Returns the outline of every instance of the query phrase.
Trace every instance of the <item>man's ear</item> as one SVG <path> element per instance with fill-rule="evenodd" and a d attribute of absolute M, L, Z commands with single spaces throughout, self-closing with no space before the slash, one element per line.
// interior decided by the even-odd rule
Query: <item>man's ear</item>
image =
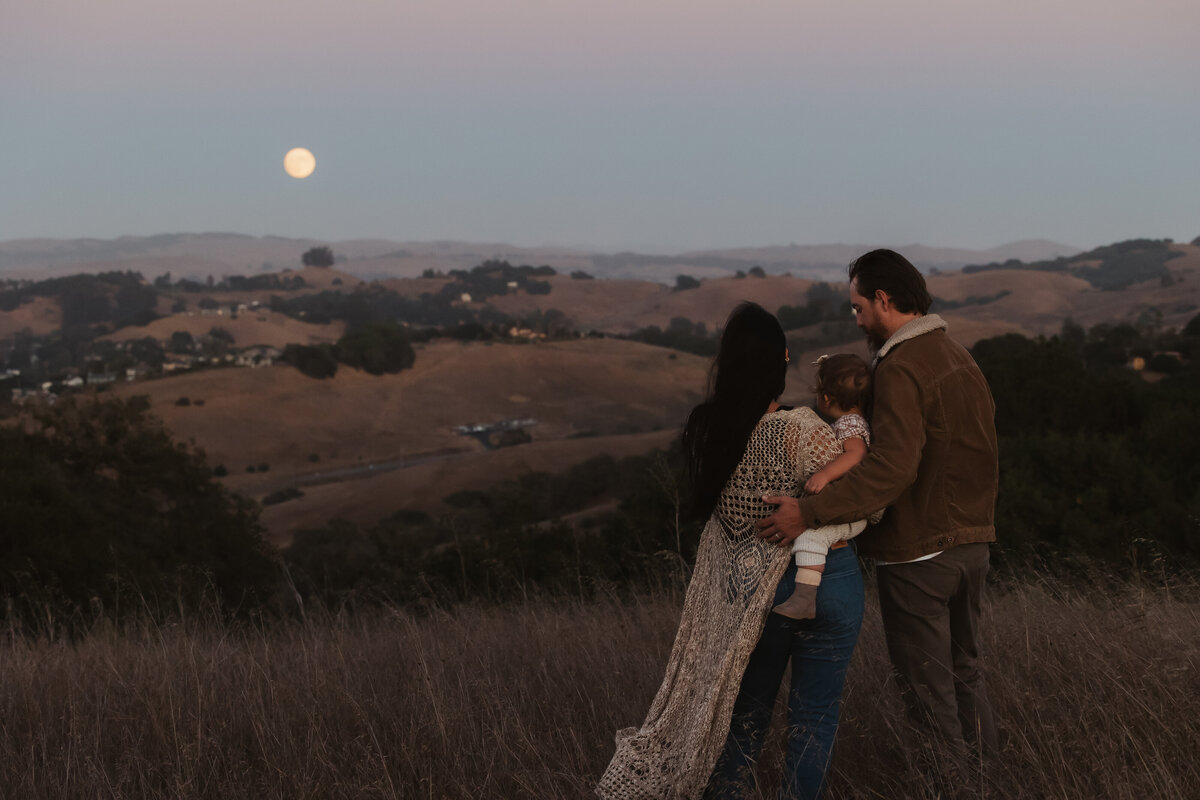
<path fill-rule="evenodd" d="M 883 289 L 877 289 L 875 293 L 875 299 L 879 304 L 881 310 L 886 312 L 890 309 L 891 303 L 890 297 Z"/>

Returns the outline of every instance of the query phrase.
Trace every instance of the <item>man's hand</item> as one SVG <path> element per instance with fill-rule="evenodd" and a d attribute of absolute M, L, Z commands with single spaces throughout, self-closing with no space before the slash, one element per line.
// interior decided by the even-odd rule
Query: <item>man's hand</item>
<path fill-rule="evenodd" d="M 763 496 L 763 502 L 777 507 L 775 513 L 756 522 L 759 529 L 758 535 L 765 540 L 778 543 L 784 546 L 790 546 L 792 541 L 809 527 L 800 510 L 796 498 L 787 496 Z"/>

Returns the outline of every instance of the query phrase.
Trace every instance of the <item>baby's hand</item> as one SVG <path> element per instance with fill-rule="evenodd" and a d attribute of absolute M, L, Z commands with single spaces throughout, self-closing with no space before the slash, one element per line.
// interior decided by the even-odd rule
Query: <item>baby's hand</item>
<path fill-rule="evenodd" d="M 809 478 L 806 482 L 804 487 L 806 494 L 817 494 L 823 490 L 830 481 L 819 472 Z"/>

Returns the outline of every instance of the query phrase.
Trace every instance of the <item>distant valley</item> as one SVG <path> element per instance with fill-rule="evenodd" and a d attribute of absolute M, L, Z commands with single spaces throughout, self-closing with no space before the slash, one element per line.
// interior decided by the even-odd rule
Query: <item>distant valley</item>
<path fill-rule="evenodd" d="M 672 285 L 654 278 L 603 278 L 604 258 L 586 254 L 518 251 L 511 263 L 480 247 L 430 245 L 424 255 L 385 253 L 387 242 L 332 247 L 339 259 L 331 267 L 301 266 L 296 240 L 251 239 L 257 257 L 293 264 L 269 273 L 233 269 L 250 250 L 229 249 L 232 239 L 214 234 L 213 251 L 205 256 L 203 236 L 132 241 L 120 246 L 143 251 L 122 257 L 116 244 L 46 243 L 2 246 L 5 274 L 0 310 L 1 401 L 36 401 L 41 386 L 124 397 L 143 395 L 177 438 L 200 446 L 227 486 L 266 504 L 262 519 L 277 542 L 338 516 L 365 524 L 403 508 L 443 513 L 442 499 L 458 490 L 484 487 L 530 470 L 554 471 L 601 453 L 621 457 L 667 446 L 704 390 L 713 337 L 736 302 L 753 300 L 778 313 L 790 308 L 794 368 L 784 401 L 808 403 L 813 361 L 822 351 L 868 352 L 844 307 L 844 262 L 825 277 L 800 277 L 799 254 L 768 260 L 796 248 L 710 253 L 670 262 Z M 1085 328 L 1104 323 L 1179 330 L 1200 311 L 1200 245 L 1138 242 L 1028 263 L 993 257 L 968 270 L 927 265 L 935 307 L 963 345 L 1011 332 L 1030 337 L 1055 335 L 1069 318 Z M 412 365 L 379 375 L 338 362 L 331 377 L 312 377 L 287 360 L 298 352 L 337 354 L 348 333 L 373 320 L 402 325 L 413 356 Z M 458 431 L 459 426 L 528 419 L 517 439 L 496 444 Z M 11 277 L 30 267 L 35 249 L 46 259 L 37 280 Z M 232 271 L 211 283 L 194 277 L 219 265 Z M 113 284 L 71 269 L 126 274 Z M 83 252 L 106 258 L 71 262 Z"/>

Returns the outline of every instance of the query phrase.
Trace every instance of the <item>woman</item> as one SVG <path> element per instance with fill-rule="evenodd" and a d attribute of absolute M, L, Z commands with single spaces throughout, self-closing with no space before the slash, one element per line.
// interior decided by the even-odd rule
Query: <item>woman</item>
<path fill-rule="evenodd" d="M 793 660 L 784 797 L 819 797 L 828 768 L 843 682 L 862 618 L 862 580 L 852 548 L 831 549 L 817 600 L 817 619 L 795 620 L 767 612 L 790 595 L 797 572 L 789 549 L 759 539 L 753 522 L 774 510 L 762 502 L 763 494 L 799 495 L 807 478 L 841 453 L 832 431 L 810 408 L 782 409 L 776 400 L 784 390 L 788 357 L 785 336 L 776 318 L 754 303 L 742 303 L 728 319 L 710 378 L 710 397 L 690 414 L 682 439 L 693 479 L 696 510 L 708 516 L 665 677 L 642 727 L 618 731 L 616 753 L 595 790 L 604 800 L 741 797 L 754 781 L 753 770 L 788 658 Z"/>

